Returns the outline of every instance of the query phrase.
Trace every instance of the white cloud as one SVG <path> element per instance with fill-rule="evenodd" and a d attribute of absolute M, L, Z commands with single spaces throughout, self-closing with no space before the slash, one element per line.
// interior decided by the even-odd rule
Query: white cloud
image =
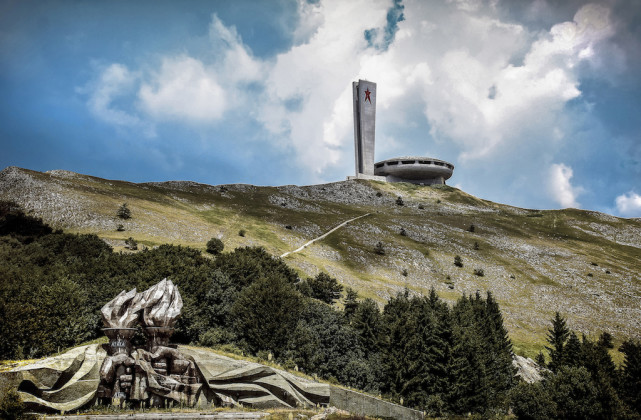
<path fill-rule="evenodd" d="M 96 117 L 101 120 L 119 127 L 126 127 L 140 129 L 148 137 L 155 137 L 155 132 L 153 126 L 133 114 L 117 108 L 113 106 L 113 101 L 122 96 L 128 95 L 137 82 L 139 75 L 131 71 L 125 66 L 121 64 L 115 63 L 99 70 L 98 78 L 85 87 L 78 90 L 82 93 L 89 93 L 87 105 L 91 113 Z"/>
<path fill-rule="evenodd" d="M 583 192 L 583 187 L 576 187 L 571 184 L 571 179 L 573 176 L 573 169 L 561 163 L 551 165 L 548 176 L 548 190 L 554 200 L 560 204 L 563 208 L 567 208 L 571 207 L 576 208 L 580 208 L 580 205 L 577 201 L 577 196 Z"/>
<path fill-rule="evenodd" d="M 631 191 L 630 192 L 620 195 L 615 199 L 616 207 L 619 214 L 626 217 L 641 217 L 641 196 L 635 192 Z"/>
<path fill-rule="evenodd" d="M 220 119 L 227 108 L 229 100 L 225 91 L 218 81 L 216 73 L 206 68 L 201 61 L 187 56 L 163 59 L 160 71 L 154 75 L 151 83 L 145 83 L 140 87 L 139 96 L 143 109 L 155 118 L 167 117 L 197 121 L 210 121 Z"/>
<path fill-rule="evenodd" d="M 138 129 L 142 128 L 146 133 L 152 133 L 154 120 L 171 119 L 186 123 L 207 123 L 219 121 L 224 117 L 226 111 L 245 105 L 247 85 L 262 80 L 265 64 L 252 56 L 250 49 L 244 45 L 235 28 L 225 26 L 216 15 L 213 15 L 209 30 L 209 38 L 211 50 L 211 60 L 207 61 L 201 57 L 193 57 L 186 54 L 161 56 L 159 69 L 148 66 L 141 70 L 133 72 L 123 65 L 115 63 L 109 66 L 101 72 L 96 82 L 81 91 L 90 95 L 88 103 L 89 108 L 95 116 L 114 125 Z M 114 106 L 113 102 L 116 97 L 130 95 L 137 108 L 127 112 Z"/>
<path fill-rule="evenodd" d="M 243 105 L 244 90 L 245 84 L 261 80 L 263 63 L 253 57 L 250 51 L 243 43 L 235 28 L 225 26 L 217 16 L 213 15 L 209 30 L 209 37 L 214 58 L 213 63 L 207 65 L 202 60 L 186 55 L 163 58 L 160 70 L 152 75 L 149 82 L 143 83 L 139 91 L 139 96 L 143 109 L 156 119 L 167 117 L 188 122 L 213 122 L 221 119 L 227 110 Z"/>

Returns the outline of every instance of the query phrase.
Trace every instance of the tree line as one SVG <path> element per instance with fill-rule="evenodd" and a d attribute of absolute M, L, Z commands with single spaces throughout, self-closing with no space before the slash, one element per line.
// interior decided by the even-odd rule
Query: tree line
<path fill-rule="evenodd" d="M 267 358 L 267 354 L 286 367 L 377 394 L 435 415 L 477 413 L 483 416 L 505 415 L 511 407 L 519 418 L 547 418 L 529 416 L 530 408 L 543 399 L 547 415 L 570 412 L 550 390 L 564 388 L 563 376 L 568 368 L 588 374 L 599 385 L 597 402 L 605 407 L 608 394 L 620 399 L 594 413 L 639 413 L 638 397 L 620 394 L 618 390 L 639 382 L 638 342 L 626 343 L 630 356 L 621 369 L 602 368 L 618 379 L 609 382 L 587 366 L 570 366 L 570 334 L 560 347 L 551 344 L 550 374 L 541 384 L 529 385 L 518 384 L 512 364 L 512 346 L 499 307 L 491 293 L 463 296 L 450 307 L 433 290 L 426 296 L 415 295 L 406 290 L 389 299 L 382 309 L 371 299 L 360 299 L 353 289 L 344 290 L 337 280 L 324 273 L 303 280 L 279 258 L 274 258 L 262 248 L 245 247 L 210 257 L 193 248 L 165 245 L 135 253 L 116 253 L 95 235 L 75 235 L 53 230 L 39 220 L 26 215 L 10 202 L 0 204 L 0 325 L 0 359 L 39 357 L 102 336 L 99 309 L 123 289 L 143 290 L 169 276 L 182 293 L 184 307 L 172 340 L 179 343 L 192 343 Z M 605 363 L 601 345 L 584 338 L 579 347 Z M 343 308 L 337 308 L 336 302 L 342 299 Z M 575 360 L 589 360 L 582 356 Z"/>

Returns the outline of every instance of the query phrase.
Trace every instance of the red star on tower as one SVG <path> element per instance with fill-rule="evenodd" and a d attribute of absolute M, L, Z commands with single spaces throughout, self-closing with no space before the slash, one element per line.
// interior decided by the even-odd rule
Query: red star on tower
<path fill-rule="evenodd" d="M 371 93 L 368 88 L 365 92 L 365 101 L 369 101 L 371 105 L 371 100 L 370 95 Z"/>

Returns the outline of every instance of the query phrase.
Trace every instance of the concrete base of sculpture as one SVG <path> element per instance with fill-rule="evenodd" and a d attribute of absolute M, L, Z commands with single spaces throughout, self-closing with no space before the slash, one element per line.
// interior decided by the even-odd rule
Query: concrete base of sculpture
<path fill-rule="evenodd" d="M 369 175 L 363 174 L 358 174 L 355 176 L 349 176 L 348 175 L 347 180 L 356 180 L 360 179 L 377 181 L 386 182 L 387 182 L 387 178 L 384 176 Z"/>
<path fill-rule="evenodd" d="M 175 374 L 157 375 L 148 360 L 153 361 L 153 356 L 144 350 L 135 350 L 132 354 L 132 359 L 141 365 L 147 364 L 148 369 L 143 376 L 136 364 L 132 365 L 133 377 L 144 378 L 148 381 L 144 387 L 133 382 L 126 391 L 131 397 L 127 399 L 130 403 L 152 405 L 152 395 L 162 395 L 165 402 L 169 404 L 197 407 L 220 406 L 246 406 L 254 408 L 288 407 L 310 407 L 329 404 L 330 385 L 314 382 L 274 368 L 256 363 L 229 358 L 207 349 L 179 345 L 173 352 L 182 356 L 187 371 L 190 365 L 195 366 L 196 376 L 199 383 L 183 384 Z M 101 388 L 101 368 L 107 357 L 107 345 L 95 344 L 75 348 L 63 354 L 45 359 L 0 373 L 1 381 L 17 388 L 21 397 L 29 409 L 42 412 L 63 411 L 67 412 L 103 402 L 102 398 L 110 397 L 112 404 L 120 404 L 122 400 L 112 395 L 104 395 L 105 389 Z M 137 392 L 146 389 L 147 395 Z M 185 399 L 184 395 L 192 395 L 191 399 Z"/>

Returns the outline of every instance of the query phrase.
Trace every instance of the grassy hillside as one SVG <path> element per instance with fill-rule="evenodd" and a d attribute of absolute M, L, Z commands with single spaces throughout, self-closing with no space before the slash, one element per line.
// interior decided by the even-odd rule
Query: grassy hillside
<path fill-rule="evenodd" d="M 547 211 L 522 209 L 481 200 L 449 186 L 422 187 L 406 184 L 392 184 L 369 181 L 349 181 L 310 186 L 259 187 L 240 184 L 213 186 L 181 181 L 137 184 L 103 179 L 62 171 L 38 172 L 12 167 L 0 171 L 0 198 L 13 200 L 51 225 L 69 232 L 95 233 L 119 250 L 129 236 L 148 247 L 168 242 L 203 249 L 211 236 L 222 239 L 227 250 L 246 245 L 262 246 L 275 256 L 291 251 L 346 220 L 371 212 L 301 251 L 283 258 L 303 276 L 312 276 L 322 269 L 345 285 L 357 289 L 360 295 L 382 302 L 404 288 L 423 294 L 433 287 L 444 299 L 452 301 L 462 295 L 490 289 L 501 305 L 506 323 L 518 352 L 532 357 L 543 346 L 550 319 L 557 310 L 565 315 L 571 328 L 593 335 L 606 330 L 618 338 L 641 336 L 641 221 L 574 209 Z M 127 202 L 133 218 L 123 221 L 115 216 L 120 205 Z M 385 256 L 373 252 L 379 240 L 383 245 Z M 454 266 L 455 255 L 462 257 L 463 267 Z M 246 230 L 244 238 L 238 235 L 240 229 Z M 397 197 L 402 197 L 403 205 L 397 205 Z M 122 223 L 124 231 L 115 230 Z M 473 274 L 480 269 L 484 276 Z"/>

